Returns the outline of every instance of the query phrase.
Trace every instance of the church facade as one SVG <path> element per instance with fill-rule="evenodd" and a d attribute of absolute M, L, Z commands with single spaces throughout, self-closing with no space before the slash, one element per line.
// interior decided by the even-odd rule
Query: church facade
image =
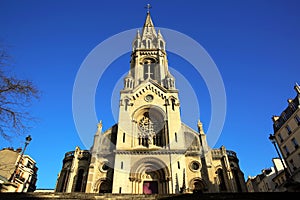
<path fill-rule="evenodd" d="M 138 31 L 133 41 L 129 72 L 124 79 L 124 87 L 120 92 L 119 117 L 117 123 L 107 130 L 103 131 L 101 121 L 94 137 L 94 143 L 90 150 L 82 150 L 78 147 L 73 151 L 66 153 L 63 162 L 62 169 L 58 177 L 55 192 L 117 193 L 132 194 L 165 194 L 207 192 L 246 192 L 244 175 L 239 166 L 239 160 L 235 152 L 227 150 L 224 146 L 212 150 L 208 145 L 202 123 L 198 121 L 198 130 L 194 130 L 181 121 L 180 106 L 180 100 L 175 84 L 175 79 L 168 70 L 168 62 L 165 41 L 161 32 L 156 30 L 148 10 L 142 32 Z"/>

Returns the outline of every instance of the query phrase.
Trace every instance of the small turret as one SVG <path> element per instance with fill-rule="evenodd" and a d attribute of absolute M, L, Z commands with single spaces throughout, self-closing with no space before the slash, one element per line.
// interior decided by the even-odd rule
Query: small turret
<path fill-rule="evenodd" d="M 140 48 L 141 44 L 141 36 L 139 30 L 137 30 L 137 33 L 132 45 L 133 51 Z"/>
<path fill-rule="evenodd" d="M 275 123 L 279 118 L 279 116 L 273 115 L 272 118 L 273 123 Z"/>
<path fill-rule="evenodd" d="M 124 79 L 124 90 L 128 90 L 133 89 L 134 85 L 134 79 L 131 75 L 131 74 L 130 70 L 128 74 Z"/>
<path fill-rule="evenodd" d="M 297 82 L 296 84 L 295 82 L 295 84 L 294 88 L 298 95 L 299 93 L 300 95 L 300 87 Z"/>
<path fill-rule="evenodd" d="M 158 30 L 157 43 L 159 49 L 161 49 L 165 50 L 165 42 L 163 37 L 160 31 L 161 30 Z"/>
<path fill-rule="evenodd" d="M 201 121 L 199 119 L 197 124 L 198 128 L 198 131 L 200 134 L 204 134 L 203 125 Z"/>
<path fill-rule="evenodd" d="M 175 78 L 168 72 L 166 77 L 165 80 L 165 87 L 168 89 L 174 89 L 175 87 Z"/>

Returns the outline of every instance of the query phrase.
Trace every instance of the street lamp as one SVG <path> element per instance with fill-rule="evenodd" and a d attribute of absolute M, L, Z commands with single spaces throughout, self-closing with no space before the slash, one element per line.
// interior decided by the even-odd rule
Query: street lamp
<path fill-rule="evenodd" d="M 271 141 L 275 148 L 279 158 L 280 159 L 282 164 L 284 168 L 285 173 L 286 171 L 286 176 L 289 177 L 290 175 L 286 167 L 285 163 L 284 163 L 280 153 L 279 152 L 279 151 L 276 144 L 275 136 L 271 134 L 269 136 L 269 140 Z"/>
<path fill-rule="evenodd" d="M 14 171 L 10 179 L 10 182 L 14 182 L 15 181 L 16 173 L 18 169 L 18 168 L 23 156 L 26 149 L 26 148 L 32 139 L 30 135 L 29 135 L 24 139 L 26 139 L 25 141 L 25 145 L 23 149 L 19 159 L 16 166 Z"/>

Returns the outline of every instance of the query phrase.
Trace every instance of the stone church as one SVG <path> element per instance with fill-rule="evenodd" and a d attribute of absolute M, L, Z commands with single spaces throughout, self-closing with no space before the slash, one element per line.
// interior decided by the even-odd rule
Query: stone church
<path fill-rule="evenodd" d="M 148 10 L 142 32 L 138 31 L 133 39 L 129 71 L 124 80 L 124 87 L 120 92 L 120 98 L 118 122 L 107 130 L 102 131 L 102 123 L 100 122 L 94 137 L 94 142 L 90 150 L 82 150 L 78 147 L 73 151 L 67 152 L 64 157 L 61 171 L 58 176 L 55 191 L 60 192 L 112 193 L 133 194 L 167 194 L 204 192 L 208 193 L 221 192 L 246 192 L 244 175 L 239 166 L 239 160 L 235 152 L 227 150 L 224 146 L 212 150 L 208 145 L 202 123 L 198 121 L 198 130 L 194 130 L 181 121 L 180 102 L 174 76 L 169 72 L 165 41 L 160 31 L 155 29 L 152 19 Z"/>

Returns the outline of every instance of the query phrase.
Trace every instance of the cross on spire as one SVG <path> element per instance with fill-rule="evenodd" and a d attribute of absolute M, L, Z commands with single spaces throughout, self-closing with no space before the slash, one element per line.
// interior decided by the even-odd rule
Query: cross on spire
<path fill-rule="evenodd" d="M 148 4 L 144 7 L 147 9 L 147 13 L 149 13 L 151 8 L 153 7 L 149 4 Z"/>

